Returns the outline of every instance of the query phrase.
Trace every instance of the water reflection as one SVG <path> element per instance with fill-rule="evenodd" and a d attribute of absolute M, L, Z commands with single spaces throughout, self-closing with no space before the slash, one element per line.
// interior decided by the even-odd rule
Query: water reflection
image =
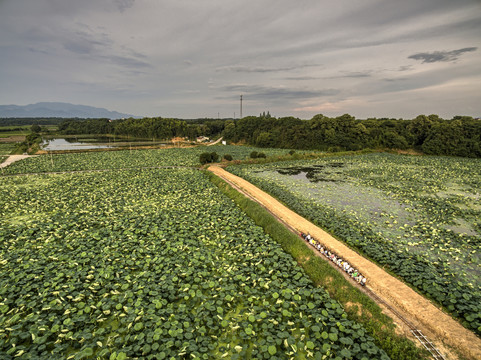
<path fill-rule="evenodd" d="M 44 140 L 42 144 L 41 144 L 43 149 L 48 151 L 69 150 L 83 150 L 92 149 L 109 148 L 114 146 L 112 145 L 93 144 L 91 143 L 78 141 L 77 139 L 69 138 L 68 139 L 62 138 L 57 138 L 55 139 L 51 139 L 47 141 Z"/>
<path fill-rule="evenodd" d="M 143 139 L 114 139 L 106 137 L 92 138 L 81 138 L 69 137 L 67 138 L 44 139 L 41 145 L 44 150 L 49 151 L 79 150 L 114 148 L 134 146 L 164 146 L 170 143 L 159 141 L 151 141 Z"/>
<path fill-rule="evenodd" d="M 340 162 L 336 162 L 327 164 L 307 166 L 302 166 L 282 168 L 278 169 L 277 172 L 282 175 L 286 175 L 293 176 L 300 179 L 307 179 L 311 182 L 315 183 L 320 182 L 343 182 L 343 180 L 338 178 L 333 177 L 332 175 L 340 174 L 340 172 L 334 172 L 329 169 L 332 168 L 340 168 L 344 166 L 344 163 Z"/>

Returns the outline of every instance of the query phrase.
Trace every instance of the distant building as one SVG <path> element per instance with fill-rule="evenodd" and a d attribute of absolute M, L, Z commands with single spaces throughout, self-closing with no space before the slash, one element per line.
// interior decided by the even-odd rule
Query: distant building
<path fill-rule="evenodd" d="M 199 142 L 208 142 L 211 140 L 207 137 L 203 136 L 199 136 L 196 141 Z"/>

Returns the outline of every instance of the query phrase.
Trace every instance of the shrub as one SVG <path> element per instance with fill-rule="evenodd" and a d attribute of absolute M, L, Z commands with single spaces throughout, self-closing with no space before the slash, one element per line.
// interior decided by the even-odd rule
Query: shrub
<path fill-rule="evenodd" d="M 40 133 L 41 131 L 41 127 L 37 124 L 35 124 L 31 126 L 30 130 L 34 133 Z"/>
<path fill-rule="evenodd" d="M 204 164 L 209 163 L 218 162 L 219 158 L 219 155 L 215 152 L 210 153 L 206 152 L 205 152 L 201 154 L 200 153 L 199 160 L 201 164 Z"/>
<path fill-rule="evenodd" d="M 199 157 L 199 160 L 201 164 L 205 164 L 209 162 L 210 162 L 210 153 L 204 152 L 205 153 L 201 153 Z"/>
<path fill-rule="evenodd" d="M 223 158 L 228 161 L 232 161 L 233 159 L 233 157 L 229 154 L 225 154 Z"/>
<path fill-rule="evenodd" d="M 261 152 L 257 154 L 257 158 L 266 158 L 267 157 L 265 153 Z"/>
<path fill-rule="evenodd" d="M 210 153 L 211 157 L 211 161 L 209 162 L 218 162 L 219 160 L 219 156 L 216 152 L 212 152 Z"/>
<path fill-rule="evenodd" d="M 258 152 L 256 151 L 252 151 L 250 154 L 250 158 L 254 159 L 258 157 Z"/>

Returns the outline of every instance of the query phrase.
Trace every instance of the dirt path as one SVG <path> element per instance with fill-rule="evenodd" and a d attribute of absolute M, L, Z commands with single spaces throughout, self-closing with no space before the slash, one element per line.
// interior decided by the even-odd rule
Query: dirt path
<path fill-rule="evenodd" d="M 30 157 L 34 156 L 36 155 L 10 155 L 4 162 L 0 164 L 0 168 L 3 168 L 9 165 L 14 162 Z"/>
<path fill-rule="evenodd" d="M 212 166 L 207 169 L 220 177 L 229 181 L 248 193 L 264 206 L 274 213 L 278 217 L 300 232 L 309 233 L 335 252 L 339 254 L 351 264 L 362 272 L 368 279 L 368 287 L 375 293 L 383 298 L 386 303 L 407 317 L 409 321 L 419 326 L 422 331 L 443 351 L 443 346 L 438 346 L 443 343 L 457 350 L 466 357 L 472 359 L 481 359 L 481 340 L 473 333 L 465 328 L 448 315 L 443 312 L 426 299 L 399 280 L 390 275 L 377 265 L 364 258 L 318 227 L 286 207 L 274 198 L 240 177 L 232 174 L 217 166 Z"/>
<path fill-rule="evenodd" d="M 222 142 L 223 137 L 220 137 L 219 139 L 214 142 L 207 145 L 208 146 L 212 146 L 218 144 L 221 140 Z"/>

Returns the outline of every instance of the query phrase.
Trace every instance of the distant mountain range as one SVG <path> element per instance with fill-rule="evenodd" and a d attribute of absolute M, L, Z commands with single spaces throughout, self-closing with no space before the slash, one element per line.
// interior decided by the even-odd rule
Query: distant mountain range
<path fill-rule="evenodd" d="M 0 105 L 0 118 L 14 118 L 47 117 L 74 118 L 103 118 L 116 119 L 133 117 L 133 115 L 121 113 L 114 111 L 110 111 L 106 109 L 82 105 L 76 105 L 68 103 L 56 102 L 39 102 L 39 103 L 22 106 L 14 105 Z"/>

